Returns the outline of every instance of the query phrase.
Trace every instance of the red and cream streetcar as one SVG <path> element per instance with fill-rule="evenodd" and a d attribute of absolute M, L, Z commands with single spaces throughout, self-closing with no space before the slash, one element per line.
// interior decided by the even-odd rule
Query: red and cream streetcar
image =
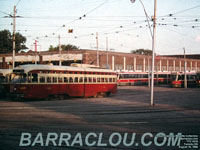
<path fill-rule="evenodd" d="M 29 99 L 39 99 L 51 97 L 81 97 L 96 97 L 100 95 L 107 96 L 111 94 L 115 94 L 117 91 L 117 80 L 116 82 L 117 77 L 116 73 L 111 70 L 104 69 L 86 68 L 75 67 L 65 66 L 41 65 L 23 65 L 13 70 L 12 78 L 10 86 L 10 94 Z"/>
<path fill-rule="evenodd" d="M 147 72 L 135 71 L 137 72 L 133 71 L 121 71 L 117 73 L 118 75 L 118 79 L 117 81 L 118 85 L 147 85 L 150 80 L 149 75 L 149 73 Z M 155 78 L 154 76 L 155 83 L 160 84 L 166 84 L 168 83 L 170 78 L 169 75 L 170 77 L 170 72 L 155 72 L 154 74 Z"/>
<path fill-rule="evenodd" d="M 175 88 L 180 87 L 178 88 L 183 87 L 184 87 L 184 79 L 185 75 L 184 72 L 173 72 L 171 75 L 171 87 L 177 87 Z M 197 86 L 196 81 L 197 83 L 196 76 L 197 78 L 197 73 L 195 72 L 186 72 L 187 82 L 187 86 L 190 87 L 195 87 Z"/>

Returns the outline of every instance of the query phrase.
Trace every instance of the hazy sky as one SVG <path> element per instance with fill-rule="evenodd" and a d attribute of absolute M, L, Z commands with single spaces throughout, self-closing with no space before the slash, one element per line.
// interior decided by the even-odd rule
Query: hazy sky
<path fill-rule="evenodd" d="M 108 48 L 115 51 L 125 52 L 129 52 L 132 50 L 141 48 L 150 49 L 152 44 L 151 35 L 147 25 L 146 18 L 141 3 L 137 0 L 134 4 L 129 0 L 0 0 L 0 30 L 8 29 L 12 32 L 13 31 L 11 23 L 13 22 L 12 18 L 4 18 L 9 14 L 13 14 L 14 5 L 17 5 L 17 16 L 20 16 L 16 20 L 16 31 L 27 37 L 26 46 L 30 49 L 34 49 L 33 44 L 35 39 L 38 39 L 39 50 L 47 50 L 50 45 L 57 46 L 58 44 L 58 35 L 61 35 L 61 44 L 73 44 L 80 47 L 82 49 L 96 49 L 96 32 L 98 32 L 99 42 L 99 50 L 106 50 L 106 37 L 108 37 Z M 185 47 L 187 53 L 193 54 L 200 53 L 200 0 L 157 0 L 157 16 L 156 39 L 156 53 L 161 54 L 183 54 L 183 47 Z M 145 6 L 147 13 L 150 18 L 153 16 L 154 4 L 154 0 L 142 0 Z M 73 33 L 68 33 L 68 29 L 73 29 Z"/>

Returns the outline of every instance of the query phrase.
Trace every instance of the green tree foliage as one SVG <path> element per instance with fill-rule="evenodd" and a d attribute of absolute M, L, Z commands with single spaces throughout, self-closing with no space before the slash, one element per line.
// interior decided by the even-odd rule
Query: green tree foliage
<path fill-rule="evenodd" d="M 0 53 L 7 53 L 12 52 L 12 40 L 13 38 L 9 30 L 4 30 L 0 31 Z M 15 36 L 16 52 L 21 51 L 19 50 L 27 49 L 26 45 L 25 47 L 26 38 L 27 37 L 25 37 L 19 33 L 16 33 Z"/>
<path fill-rule="evenodd" d="M 152 55 L 152 50 L 144 49 L 135 49 L 137 50 L 132 50 L 131 53 L 135 54 L 148 55 Z"/>
<path fill-rule="evenodd" d="M 64 51 L 71 50 L 77 50 L 80 48 L 76 46 L 71 44 L 66 44 L 68 45 L 61 45 L 61 49 Z M 50 44 L 49 51 L 58 51 L 59 50 L 59 46 L 54 47 L 51 45 Z"/>

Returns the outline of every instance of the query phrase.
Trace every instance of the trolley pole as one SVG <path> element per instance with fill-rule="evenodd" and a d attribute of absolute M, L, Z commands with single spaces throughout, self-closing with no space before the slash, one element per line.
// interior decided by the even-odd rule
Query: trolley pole
<path fill-rule="evenodd" d="M 109 69 L 108 58 L 108 37 L 106 37 L 106 47 L 107 55 L 106 60 L 107 64 L 106 62 L 106 68 Z"/>
<path fill-rule="evenodd" d="M 35 43 L 35 64 L 37 64 L 37 41 L 36 39 L 34 45 Z"/>
<path fill-rule="evenodd" d="M 99 66 L 99 56 L 98 43 L 98 32 L 96 32 L 96 42 L 97 54 L 97 66 Z"/>
<path fill-rule="evenodd" d="M 153 32 L 152 47 L 152 64 L 151 79 L 151 100 L 150 105 L 153 106 L 154 104 L 154 70 L 155 56 L 155 40 L 156 26 L 156 14 L 157 4 L 157 0 L 154 0 L 154 10 L 153 25 Z"/>
<path fill-rule="evenodd" d="M 61 49 L 60 38 L 60 34 L 58 38 L 59 38 L 59 66 L 63 65 L 62 64 L 61 57 Z"/>
<path fill-rule="evenodd" d="M 187 88 L 187 76 L 186 72 L 187 68 L 186 61 L 185 48 L 183 48 L 184 52 L 184 88 Z"/>
<path fill-rule="evenodd" d="M 15 30 L 16 26 L 15 28 L 16 24 L 15 20 L 16 18 L 16 6 L 14 6 L 14 10 L 13 23 L 13 57 L 12 66 L 14 70 L 15 66 L 15 52 L 16 48 L 15 41 Z"/>

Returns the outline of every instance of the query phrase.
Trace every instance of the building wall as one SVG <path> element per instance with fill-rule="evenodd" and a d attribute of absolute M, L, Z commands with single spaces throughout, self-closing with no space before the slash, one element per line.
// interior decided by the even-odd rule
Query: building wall
<path fill-rule="evenodd" d="M 113 52 L 99 51 L 99 64 L 101 68 L 107 68 L 117 70 L 137 70 L 146 71 L 151 68 L 151 56 L 144 55 L 140 55 L 128 53 Z M 72 51 L 63 51 L 62 54 L 62 64 L 65 65 L 69 65 L 72 63 L 79 63 L 97 65 L 97 51 L 95 50 L 74 50 Z M 37 57 L 35 57 L 35 53 L 34 52 L 30 53 L 26 53 L 16 54 L 17 59 L 16 60 L 16 65 L 31 63 L 35 63 L 34 57 L 35 58 L 37 59 L 37 63 L 42 64 L 52 63 L 55 64 L 59 64 L 59 53 L 60 52 L 56 51 L 54 52 L 45 52 L 37 53 Z M 160 71 L 184 71 L 184 59 L 179 57 L 174 57 L 156 56 L 155 59 L 155 70 Z M 7 68 L 12 67 L 12 54 L 1 54 L 0 57 L 0 68 L 6 69 Z M 200 70 L 200 59 L 191 59 L 187 58 L 186 60 L 187 66 L 187 70 Z M 107 55 L 108 57 L 108 67 L 107 64 Z"/>

